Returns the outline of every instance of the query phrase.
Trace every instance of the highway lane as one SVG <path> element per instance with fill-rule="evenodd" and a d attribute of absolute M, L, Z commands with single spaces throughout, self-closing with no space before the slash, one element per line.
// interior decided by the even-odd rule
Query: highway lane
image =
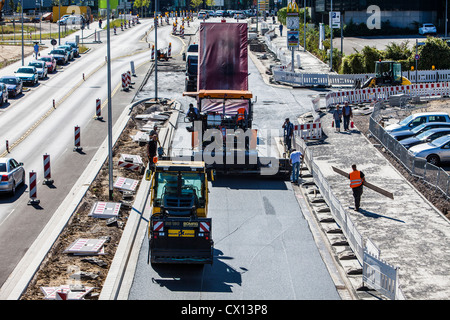
<path fill-rule="evenodd" d="M 0 285 L 2 285 L 15 266 L 39 234 L 86 167 L 99 146 L 106 139 L 107 123 L 94 120 L 96 98 L 100 98 L 105 105 L 107 100 L 105 55 L 106 57 L 106 35 L 103 44 L 93 45 L 91 51 L 63 69 L 61 73 L 43 83 L 46 84 L 35 88 L 10 105 L 6 111 L 0 115 L 2 138 L 6 136 L 16 137 L 10 141 L 21 141 L 11 151 L 10 156 L 25 163 L 28 184 L 28 171 L 35 170 L 38 175 L 38 199 L 42 200 L 40 206 L 28 206 L 28 186 L 21 186 L 15 197 L 0 196 L 0 237 L 4 239 L 4 244 L 0 249 Z M 149 67 L 148 43 L 139 41 L 151 25 L 150 21 L 143 21 L 135 30 L 129 29 L 127 33 L 111 36 L 112 72 L 112 82 L 113 94 L 121 89 L 121 73 L 130 70 L 130 60 L 134 61 L 136 67 L 143 65 Z M 51 155 L 52 173 L 55 182 L 52 187 L 42 186 L 43 174 L 42 156 L 46 153 Z M 74 152 L 74 125 L 79 125 L 82 129 L 81 137 L 82 153 Z M 48 92 L 54 92 L 57 97 L 67 97 L 61 100 L 56 109 L 52 110 L 51 98 Z M 125 106 L 113 103 L 113 123 L 117 118 Z M 126 96 L 128 101 L 124 105 L 130 103 L 136 91 L 132 89 Z M 35 121 L 43 116 L 48 110 L 52 111 L 34 128 Z M 24 139 L 20 139 L 29 128 L 33 128 Z M 80 82 L 83 71 L 87 75 L 86 80 Z M 6 119 L 18 119 L 13 123 L 9 123 Z M 104 107 L 103 114 L 106 120 L 106 111 Z"/>
<path fill-rule="evenodd" d="M 233 300 L 248 299 L 340 299 L 334 284 L 320 255 L 308 225 L 297 202 L 294 192 L 289 182 L 276 180 L 241 176 L 233 178 L 218 177 L 214 182 L 210 183 L 209 206 L 209 215 L 212 219 L 213 239 L 215 243 L 213 266 L 153 265 L 147 263 L 148 251 L 148 240 L 146 234 L 142 239 L 134 277 L 128 296 L 128 300 L 157 299 L 169 300 L 174 299 L 212 300 L 219 299 Z M 310 95 L 317 93 L 309 89 L 296 90 L 266 86 L 253 62 L 249 59 L 249 86 L 254 95 L 258 97 L 254 109 L 255 128 L 278 133 L 285 117 L 294 118 L 310 110 Z M 167 72 L 161 74 L 160 96 L 179 100 L 185 112 L 190 102 L 194 102 L 192 98 L 182 96 L 184 85 L 184 73 Z M 181 114 L 174 140 L 174 149 L 183 149 L 189 146 L 190 139 Z M 145 90 L 150 96 L 154 84 L 151 77 L 140 96 L 145 96 Z M 273 135 L 267 142 L 273 151 L 275 145 Z"/>

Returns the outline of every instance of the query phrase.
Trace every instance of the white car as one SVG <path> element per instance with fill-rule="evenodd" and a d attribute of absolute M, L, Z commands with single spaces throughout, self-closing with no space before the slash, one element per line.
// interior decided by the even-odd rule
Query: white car
<path fill-rule="evenodd" d="M 25 184 L 25 170 L 23 167 L 23 163 L 19 162 L 12 158 L 0 158 L 0 192 L 8 192 L 15 196 L 16 187 L 21 184 Z"/>
<path fill-rule="evenodd" d="M 48 71 L 46 63 L 43 61 L 35 60 L 30 62 L 29 62 L 28 66 L 32 66 L 36 68 L 39 80 L 40 79 L 44 79 L 47 77 L 48 73 Z"/>
<path fill-rule="evenodd" d="M 423 35 L 428 34 L 436 34 L 437 32 L 436 28 L 433 24 L 429 23 L 424 23 L 422 27 L 419 28 L 419 34 Z"/>
<path fill-rule="evenodd" d="M 198 13 L 198 19 L 207 19 L 208 17 L 207 13 L 203 11 L 202 11 Z"/>

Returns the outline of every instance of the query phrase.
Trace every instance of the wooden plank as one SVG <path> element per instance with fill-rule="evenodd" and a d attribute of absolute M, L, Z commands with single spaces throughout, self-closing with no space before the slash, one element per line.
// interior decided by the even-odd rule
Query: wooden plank
<path fill-rule="evenodd" d="M 381 194 L 392 199 L 394 199 L 394 197 L 393 193 L 390 192 L 381 188 L 370 183 L 365 180 L 363 184 L 365 186 L 372 190 Z M 334 170 L 337 174 L 338 173 L 347 178 L 349 178 L 349 173 L 346 172 L 342 170 L 332 166 L 333 172 Z"/>

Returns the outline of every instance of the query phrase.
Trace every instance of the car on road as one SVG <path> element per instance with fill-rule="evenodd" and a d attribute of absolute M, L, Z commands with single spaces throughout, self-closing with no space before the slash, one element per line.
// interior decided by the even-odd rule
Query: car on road
<path fill-rule="evenodd" d="M 414 146 L 407 150 L 413 155 L 413 156 L 426 159 L 428 162 L 437 166 L 444 162 L 450 162 L 450 135 L 446 135 L 429 142 L 425 143 Z"/>
<path fill-rule="evenodd" d="M 399 131 L 411 129 L 421 124 L 429 122 L 450 122 L 450 118 L 448 113 L 438 112 L 425 112 L 423 113 L 418 113 L 412 114 L 399 122 L 400 123 L 392 124 L 388 125 L 385 129 L 388 133 Z"/>
<path fill-rule="evenodd" d="M 430 142 L 442 136 L 450 134 L 450 127 L 446 127 L 448 128 L 436 128 L 427 130 L 415 136 L 405 139 L 404 139 L 399 143 L 401 144 L 407 149 L 408 149 L 416 145 L 422 144 L 423 143 Z"/>
<path fill-rule="evenodd" d="M 10 97 L 14 97 L 23 92 L 23 83 L 21 79 L 14 76 L 2 76 L 4 77 L 0 77 L 0 83 L 4 83 L 6 86 Z"/>
<path fill-rule="evenodd" d="M 198 19 L 208 19 L 208 14 L 206 12 L 202 11 L 198 13 Z"/>
<path fill-rule="evenodd" d="M 80 16 L 74 16 L 70 15 L 70 16 L 63 17 L 59 20 L 57 22 L 58 25 L 75 25 L 75 24 L 79 25 L 83 23 L 83 18 Z"/>
<path fill-rule="evenodd" d="M 419 29 L 419 34 L 423 35 L 430 34 L 436 34 L 437 32 L 436 28 L 433 24 L 429 23 L 424 23 Z"/>
<path fill-rule="evenodd" d="M 70 61 L 74 59 L 74 53 L 71 46 L 69 45 L 61 45 L 56 48 L 58 49 L 62 49 L 66 51 L 68 55 L 68 60 Z"/>
<path fill-rule="evenodd" d="M 404 130 L 393 132 L 389 134 L 395 138 L 395 139 L 400 141 L 407 138 L 415 136 L 424 132 L 428 130 L 436 128 L 445 127 L 449 128 L 450 126 L 450 122 L 427 122 L 415 127 L 412 129 L 408 130 Z"/>
<path fill-rule="evenodd" d="M 223 10 L 218 10 L 215 12 L 215 16 L 218 17 L 225 17 L 225 11 Z"/>
<path fill-rule="evenodd" d="M 48 71 L 46 64 L 44 61 L 35 60 L 30 62 L 29 62 L 28 66 L 32 66 L 36 68 L 39 80 L 40 79 L 44 79 L 47 77 Z"/>
<path fill-rule="evenodd" d="M 49 55 L 45 56 L 42 56 L 37 59 L 45 62 L 47 67 L 48 73 L 52 73 L 56 71 L 56 62 L 55 58 Z"/>
<path fill-rule="evenodd" d="M 32 66 L 28 66 L 24 67 L 19 67 L 17 71 L 15 71 L 15 76 L 21 79 L 24 84 L 29 84 L 33 86 L 37 84 L 38 82 L 38 76 L 36 68 Z"/>
<path fill-rule="evenodd" d="M 66 40 L 65 45 L 70 45 L 72 48 L 73 54 L 74 52 L 74 57 L 78 57 L 80 56 L 79 51 L 78 44 L 75 42 L 67 41 Z"/>
<path fill-rule="evenodd" d="M 3 104 L 8 102 L 8 91 L 6 85 L 2 83 L 0 83 L 0 106 L 4 105 Z"/>
<path fill-rule="evenodd" d="M 69 56 L 66 50 L 62 49 L 55 49 L 51 51 L 50 52 L 49 54 L 56 60 L 57 64 L 63 65 L 67 63 L 69 59 Z"/>
<path fill-rule="evenodd" d="M 0 192 L 8 192 L 14 195 L 17 187 L 21 184 L 25 184 L 25 170 L 22 163 L 17 161 L 13 158 L 0 158 Z"/>

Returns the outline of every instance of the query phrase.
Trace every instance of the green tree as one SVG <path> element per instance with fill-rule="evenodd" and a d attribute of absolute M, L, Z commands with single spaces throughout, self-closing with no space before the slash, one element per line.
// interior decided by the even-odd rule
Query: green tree
<path fill-rule="evenodd" d="M 197 10 L 198 10 L 199 7 L 203 4 L 203 0 L 191 0 L 191 6 Z"/>
<path fill-rule="evenodd" d="M 436 69 L 450 69 L 450 48 L 445 41 L 439 38 L 429 37 L 425 40 L 425 44 L 419 47 L 418 52 L 420 58 L 418 61 L 418 70 L 430 70 L 434 64 Z M 411 55 L 413 60 L 413 55 Z"/>

